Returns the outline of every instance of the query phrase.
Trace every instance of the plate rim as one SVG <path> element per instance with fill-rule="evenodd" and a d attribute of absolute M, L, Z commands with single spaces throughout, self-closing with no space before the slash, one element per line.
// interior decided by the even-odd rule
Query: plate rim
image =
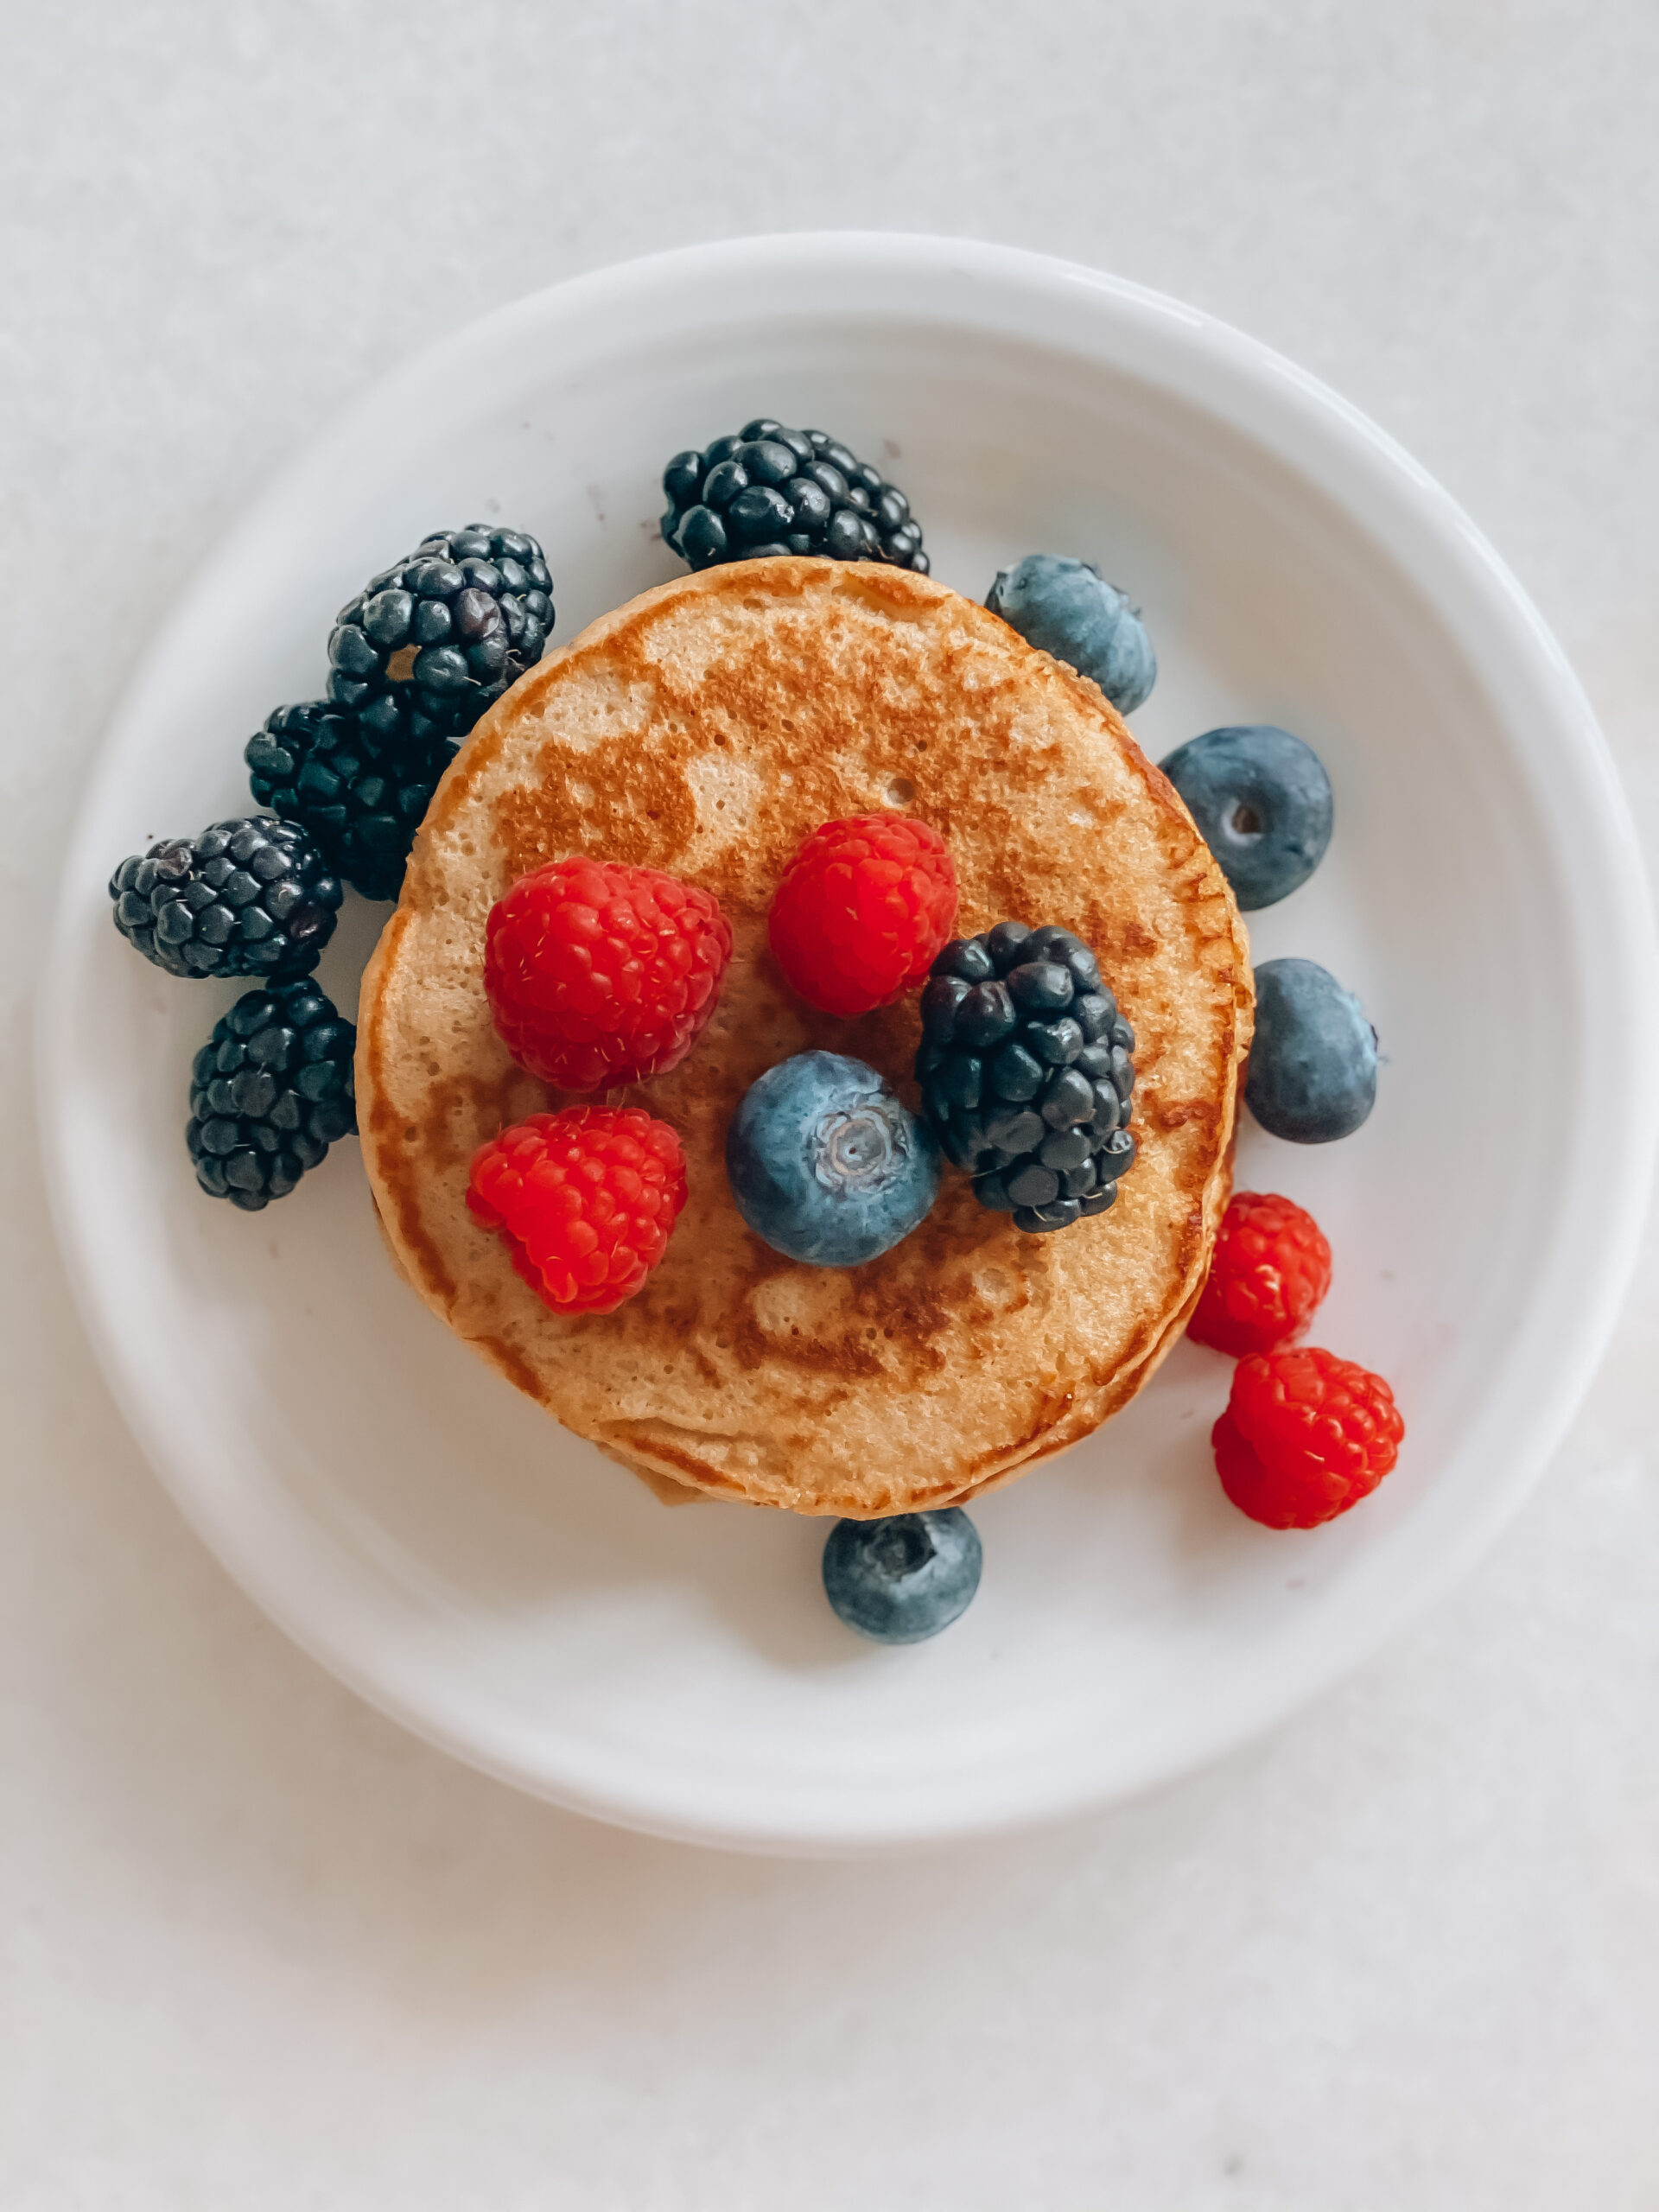
<path fill-rule="evenodd" d="M 173 639 L 241 548 L 365 423 L 457 361 L 551 316 L 596 316 L 677 284 L 741 283 L 804 264 L 853 278 L 905 276 L 921 286 L 1001 289 L 1064 314 L 1070 299 L 1105 302 L 1127 327 L 1185 346 L 1211 412 L 1227 413 L 1206 378 L 1268 395 L 1344 447 L 1359 475 L 1460 560 L 1466 578 L 1510 623 L 1528 692 L 1546 704 L 1563 757 L 1573 762 L 1607 926 L 1597 940 L 1611 999 L 1635 1013 L 1655 1003 L 1659 967 L 1645 868 L 1611 753 L 1566 656 L 1517 580 L 1459 505 L 1387 432 L 1310 372 L 1224 321 L 1135 283 L 1060 258 L 949 235 L 823 230 L 715 240 L 605 265 L 524 296 L 450 332 L 377 378 L 305 439 L 206 551 L 131 673 L 93 753 L 66 850 L 52 931 L 37 983 L 34 1025 L 36 1117 L 48 1205 L 80 1323 L 124 1421 L 174 1503 L 235 1582 L 297 1644 L 373 1707 L 464 1763 L 567 1809 L 676 1840 L 771 1853 L 862 1855 L 1002 1833 L 1144 1794 L 1268 1732 L 1357 1665 L 1447 1590 L 1492 1543 L 1542 1473 L 1587 1391 L 1616 1324 L 1641 1249 L 1659 1124 L 1659 1040 L 1641 1019 L 1627 1021 L 1620 1041 L 1628 1079 L 1610 1088 L 1602 1152 L 1603 1241 L 1546 1390 L 1530 1404 L 1530 1436 L 1489 1479 L 1440 1555 L 1373 1600 L 1363 1621 L 1331 1638 L 1318 1673 L 1236 1713 L 1217 1699 L 1208 1729 L 1187 1730 L 1120 1786 L 1051 1789 L 1042 1802 L 992 1806 L 931 1821 L 912 1811 L 835 1834 L 787 1820 L 666 1808 L 646 1790 L 589 1787 L 544 1773 L 454 1726 L 332 1637 L 278 1573 L 237 1542 L 226 1516 L 168 1455 L 96 1281 L 87 1224 L 77 1218 L 65 1124 L 54 1109 L 71 1058 L 74 982 L 86 938 L 87 874 L 102 789 L 118 777 L 140 708 Z"/>

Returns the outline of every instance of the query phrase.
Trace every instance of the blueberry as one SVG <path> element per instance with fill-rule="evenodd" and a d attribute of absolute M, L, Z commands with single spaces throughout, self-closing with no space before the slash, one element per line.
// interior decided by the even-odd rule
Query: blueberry
<path fill-rule="evenodd" d="M 1157 674 L 1156 658 L 1138 613 L 1122 592 L 1104 582 L 1092 564 L 1054 555 L 1033 554 L 998 574 L 985 604 L 1034 645 L 1094 681 L 1115 707 L 1126 715 L 1141 706 L 1152 692 Z"/>
<path fill-rule="evenodd" d="M 1295 1143 L 1328 1142 L 1349 1135 L 1366 1121 L 1376 1099 L 1377 1039 L 1357 1000 L 1319 964 L 1300 957 L 1268 961 L 1255 969 L 1256 1023 L 1246 1078 L 1245 1098 L 1257 1122 L 1269 1133 Z"/>
<path fill-rule="evenodd" d="M 1301 740 L 1273 725 L 1240 725 L 1213 728 L 1179 747 L 1160 764 L 1187 806 L 1231 887 L 1240 907 L 1249 912 L 1269 906 L 1299 887 L 1316 869 L 1330 842 L 1333 820 L 1332 787 L 1319 757 Z"/>
<path fill-rule="evenodd" d="M 849 1627 L 874 1641 L 895 1644 L 922 1642 L 947 1627 L 964 1611 L 978 1588 L 982 1562 L 982 1543 L 973 1523 L 961 1508 L 897 1516 L 878 1521 L 838 1521 L 825 1545 L 822 1567 L 825 1592 L 831 1607 Z"/>
<path fill-rule="evenodd" d="M 837 1267 L 860 1266 L 895 1245 L 925 1218 L 937 1195 L 941 1174 L 938 1139 L 928 1125 L 912 1115 L 872 1067 L 847 1057 L 816 1051 L 794 1056 L 767 1071 L 746 1093 L 727 1132 L 726 1160 L 734 1200 L 748 1226 L 774 1249 L 807 1264 Z"/>

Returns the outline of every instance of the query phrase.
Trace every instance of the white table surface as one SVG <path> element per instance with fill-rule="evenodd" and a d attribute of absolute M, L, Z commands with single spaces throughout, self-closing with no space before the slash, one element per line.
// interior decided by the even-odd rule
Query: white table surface
<path fill-rule="evenodd" d="M 1154 1801 L 1038 1836 L 884 1866 L 757 1863 L 632 1839 L 520 1799 L 402 1735 L 291 1649 L 209 1560 L 141 1461 L 97 1377 L 67 1298 L 39 1188 L 28 1065 L 28 1001 L 79 779 L 137 655 L 186 577 L 263 480 L 349 394 L 425 340 L 524 290 L 618 257 L 744 230 L 848 225 L 958 231 L 1072 255 L 1192 299 L 1285 350 L 1375 414 L 1459 494 L 1516 568 L 1578 664 L 1619 756 L 1650 854 L 1659 849 L 1659 13 L 1648 0 L 917 0 L 364 5 L 364 0 L 100 0 L 37 9 L 0 7 L 0 371 L 4 1193 L 3 1814 L 0 1814 L 0 2201 L 12 2212 L 440 2207 L 1027 2212 L 1623 2212 L 1659 2202 L 1659 1491 L 1654 1484 L 1659 1239 L 1599 1382 L 1548 1478 L 1490 1559 L 1436 1613 L 1275 1738 Z M 1548 1007 L 1516 1068 L 1548 1068 Z M 1541 1130 L 1540 1173 L 1573 1132 Z"/>

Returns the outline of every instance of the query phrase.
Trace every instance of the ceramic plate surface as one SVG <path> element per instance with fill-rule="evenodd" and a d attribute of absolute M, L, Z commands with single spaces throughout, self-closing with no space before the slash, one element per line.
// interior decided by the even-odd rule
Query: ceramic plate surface
<path fill-rule="evenodd" d="M 86 1325 L 133 1427 L 179 1503 L 235 1577 L 302 1644 L 377 1705 L 467 1761 L 567 1806 L 665 1834 L 765 1849 L 870 1850 L 1008 1826 L 1118 1797 L 1189 1769 L 1283 1715 L 1371 1647 L 1489 1539 L 1548 1458 L 1593 1370 L 1631 1264 L 1650 1152 L 1652 944 L 1638 865 L 1604 745 L 1558 647 L 1467 519 L 1402 451 L 1308 376 L 1202 315 L 1099 274 L 1016 252 L 938 239 L 826 235 L 702 247 L 580 278 L 480 322 L 386 380 L 282 478 L 207 565 L 135 683 L 86 796 L 40 1013 L 46 1173 Z M 1207 1446 L 1230 1364 L 1184 1344 L 1133 1408 L 1081 1446 L 975 1510 L 987 1560 L 977 1603 L 937 1642 L 895 1651 L 861 1644 L 826 1610 L 817 1577 L 826 1524 L 713 1503 L 672 1511 L 484 1370 L 393 1278 L 350 1141 L 290 1198 L 253 1217 L 197 1195 L 181 1139 L 190 1058 L 236 989 L 172 980 L 136 958 L 111 928 L 105 880 L 123 855 L 248 806 L 240 747 L 272 705 L 321 693 L 329 618 L 363 581 L 431 529 L 486 518 L 539 535 L 555 576 L 558 639 L 680 568 L 657 537 L 664 461 L 761 412 L 830 429 L 905 485 L 942 581 L 982 598 L 998 565 L 1039 548 L 1090 557 L 1143 605 L 1162 672 L 1133 728 L 1153 758 L 1217 722 L 1270 719 L 1308 738 L 1332 774 L 1338 830 L 1325 866 L 1291 899 L 1250 918 L 1255 954 L 1319 959 L 1362 995 L 1387 1054 L 1375 1116 L 1349 1142 L 1296 1148 L 1243 1128 L 1237 1180 L 1306 1204 L 1333 1243 L 1337 1278 L 1315 1337 L 1391 1378 L 1410 1427 L 1399 1469 L 1364 1508 L 1311 1535 L 1265 1533 L 1221 1497 Z M 352 899 L 320 977 L 346 1010 L 385 910 Z"/>

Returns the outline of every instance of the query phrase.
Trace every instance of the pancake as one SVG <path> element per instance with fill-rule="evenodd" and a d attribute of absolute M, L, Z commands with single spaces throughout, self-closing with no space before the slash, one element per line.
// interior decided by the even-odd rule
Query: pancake
<path fill-rule="evenodd" d="M 1135 1395 L 1178 1336 L 1198 1293 L 1227 1190 L 1238 1083 L 1253 1012 L 1247 942 L 1226 883 L 1179 798 L 1094 685 L 1030 646 L 997 617 L 929 579 L 876 565 L 780 557 L 715 568 L 646 592 L 544 659 L 495 705 L 450 767 L 416 839 L 402 896 L 363 980 L 356 1077 L 363 1152 L 389 1246 L 418 1296 L 505 1377 L 607 1453 L 652 1482 L 805 1513 L 868 1517 L 962 1502 L 1077 1441 Z M 925 1223 L 892 1251 L 854 1270 L 817 1269 L 786 1260 L 752 1235 L 732 1203 L 723 1166 L 727 1122 L 747 1085 L 781 1058 L 816 1046 L 869 1061 L 915 1106 L 916 998 L 849 1021 L 816 1014 L 789 992 L 769 955 L 765 918 L 772 890 L 803 837 L 822 821 L 893 807 L 942 832 L 958 870 L 963 935 L 1008 918 L 1064 924 L 1094 948 L 1135 1034 L 1137 1160 L 1107 1214 L 1039 1237 L 980 1207 L 954 1169 Z M 574 852 L 671 871 L 715 893 L 733 925 L 735 948 L 717 1011 L 688 1058 L 672 1073 L 607 1096 L 672 1123 L 685 1147 L 690 1195 L 663 1262 L 639 1294 L 610 1315 L 562 1317 L 543 1307 L 464 1205 L 471 1154 L 505 1124 L 572 1101 L 518 1070 L 493 1032 L 481 976 L 487 911 L 518 875 Z"/>

